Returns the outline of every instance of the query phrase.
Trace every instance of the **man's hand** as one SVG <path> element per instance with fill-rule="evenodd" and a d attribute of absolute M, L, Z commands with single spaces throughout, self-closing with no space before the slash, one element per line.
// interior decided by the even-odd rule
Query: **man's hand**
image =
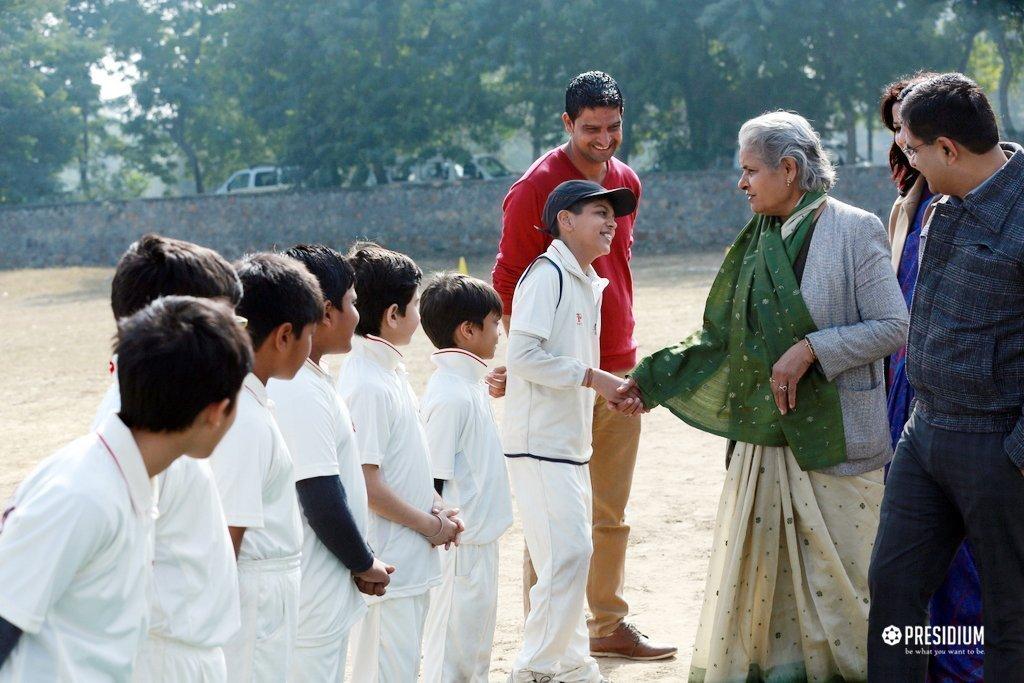
<path fill-rule="evenodd" d="M 493 398 L 501 398 L 505 395 L 507 376 L 507 368 L 504 366 L 499 366 L 490 371 L 485 377 L 485 381 L 488 386 L 489 395 Z"/>
<path fill-rule="evenodd" d="M 770 384 L 777 407 L 782 415 L 796 408 L 797 402 L 797 384 L 814 362 L 812 354 L 807 345 L 801 340 L 790 347 L 773 366 Z"/>
<path fill-rule="evenodd" d="M 374 558 L 373 562 L 370 568 L 363 572 L 353 574 L 353 578 L 360 591 L 368 595 L 383 596 L 386 591 L 386 587 L 390 581 L 390 575 L 395 571 L 395 567 L 384 563 L 379 558 Z"/>

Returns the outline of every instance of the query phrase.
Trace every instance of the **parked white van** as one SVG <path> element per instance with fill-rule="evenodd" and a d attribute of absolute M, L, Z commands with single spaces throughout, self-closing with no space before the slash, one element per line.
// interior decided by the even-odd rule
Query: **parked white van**
<path fill-rule="evenodd" d="M 252 193 L 260 193 L 284 190 L 292 187 L 295 179 L 295 168 L 265 165 L 240 170 L 233 173 L 228 180 L 215 190 L 215 194 Z"/>

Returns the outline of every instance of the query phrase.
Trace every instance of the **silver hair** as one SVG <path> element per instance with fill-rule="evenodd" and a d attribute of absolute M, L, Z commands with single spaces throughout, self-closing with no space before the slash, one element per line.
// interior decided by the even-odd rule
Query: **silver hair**
<path fill-rule="evenodd" d="M 749 120 L 742 125 L 738 136 L 740 148 L 745 148 L 756 155 L 766 164 L 774 169 L 779 167 L 783 157 L 793 158 L 798 168 L 797 178 L 799 187 L 804 191 L 829 190 L 834 186 L 836 179 L 835 169 L 822 145 L 819 135 L 805 118 L 795 113 L 776 110 Z"/>

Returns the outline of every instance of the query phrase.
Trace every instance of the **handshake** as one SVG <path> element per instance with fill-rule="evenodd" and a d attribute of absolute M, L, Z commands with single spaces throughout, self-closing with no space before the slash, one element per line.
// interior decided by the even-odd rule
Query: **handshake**
<path fill-rule="evenodd" d="M 603 370 L 593 368 L 588 370 L 584 379 L 583 386 L 593 389 L 606 400 L 609 409 L 626 415 L 636 415 L 650 411 L 644 404 L 641 391 L 632 378 L 624 379 L 616 375 Z M 506 377 L 506 368 L 502 366 L 491 370 L 485 378 L 489 394 L 493 398 L 501 398 L 505 395 Z"/>

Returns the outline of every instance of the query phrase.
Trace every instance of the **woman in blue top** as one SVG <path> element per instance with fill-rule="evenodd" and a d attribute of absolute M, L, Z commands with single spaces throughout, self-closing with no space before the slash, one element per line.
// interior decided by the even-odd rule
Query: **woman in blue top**
<path fill-rule="evenodd" d="M 893 179 L 900 193 L 893 206 L 889 222 L 889 234 L 892 247 L 892 262 L 909 311 L 917 279 L 923 228 L 925 232 L 935 195 L 930 191 L 924 178 L 912 167 L 903 151 L 904 141 L 901 136 L 900 95 L 908 87 L 935 74 L 919 73 L 912 77 L 889 84 L 883 92 L 880 105 L 881 118 L 885 126 L 894 133 L 894 141 L 889 154 L 889 162 Z M 934 593 L 930 605 L 930 621 L 932 625 L 982 625 L 979 577 L 966 539 L 951 564 L 943 585 Z M 906 345 L 889 357 L 887 372 L 888 414 L 894 449 L 909 417 L 914 394 L 906 374 Z M 983 653 L 980 648 L 961 648 L 966 654 L 953 654 L 938 646 L 931 646 L 933 654 L 929 661 L 928 678 L 929 683 L 983 680 Z"/>

